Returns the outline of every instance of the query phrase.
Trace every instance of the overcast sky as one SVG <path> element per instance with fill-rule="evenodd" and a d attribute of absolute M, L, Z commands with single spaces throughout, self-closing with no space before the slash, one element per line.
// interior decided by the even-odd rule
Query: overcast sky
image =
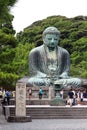
<path fill-rule="evenodd" d="M 74 17 L 80 15 L 87 16 L 87 0 L 18 0 L 18 1 L 12 9 L 11 11 L 14 16 L 13 25 L 13 26 L 16 31 L 17 32 L 21 31 L 26 27 L 32 24 L 33 22 L 44 19 L 49 16 L 58 15 L 64 16 L 69 17 L 67 18 Z"/>

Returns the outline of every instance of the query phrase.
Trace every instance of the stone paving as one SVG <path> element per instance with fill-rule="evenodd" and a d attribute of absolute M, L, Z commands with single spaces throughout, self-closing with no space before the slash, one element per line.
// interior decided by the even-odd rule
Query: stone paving
<path fill-rule="evenodd" d="M 0 105 L 0 130 L 87 130 L 87 119 L 38 119 L 40 120 L 36 119 L 33 119 L 32 122 L 22 123 L 8 123 L 2 113 L 2 108 Z"/>
<path fill-rule="evenodd" d="M 32 120 L 32 122 L 24 123 L 5 123 L 7 122 L 0 123 L 0 130 L 87 130 L 87 120 L 83 119 L 76 119 L 78 120 L 74 119 L 69 119 L 71 120 L 67 119 L 52 119 L 54 120 L 50 119 L 51 120 L 46 119 L 44 120 Z"/>

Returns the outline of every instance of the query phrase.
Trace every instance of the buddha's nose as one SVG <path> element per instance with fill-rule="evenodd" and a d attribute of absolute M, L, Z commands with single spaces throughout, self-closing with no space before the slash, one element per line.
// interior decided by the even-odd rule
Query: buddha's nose
<path fill-rule="evenodd" d="M 52 38 L 51 43 L 54 43 L 54 39 L 53 40 Z"/>

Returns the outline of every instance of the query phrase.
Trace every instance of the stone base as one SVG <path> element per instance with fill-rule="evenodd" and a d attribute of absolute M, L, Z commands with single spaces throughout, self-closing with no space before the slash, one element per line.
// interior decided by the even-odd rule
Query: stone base
<path fill-rule="evenodd" d="M 9 116 L 7 120 L 9 122 L 32 122 L 32 120 L 31 116 Z"/>

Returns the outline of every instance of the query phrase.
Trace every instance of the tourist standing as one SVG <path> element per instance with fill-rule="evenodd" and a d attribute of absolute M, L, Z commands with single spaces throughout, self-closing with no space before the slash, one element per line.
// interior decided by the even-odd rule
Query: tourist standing
<path fill-rule="evenodd" d="M 60 98 L 61 96 L 63 100 L 63 98 L 64 90 L 61 90 L 60 93 Z"/>
<path fill-rule="evenodd" d="M 71 88 L 70 91 L 68 93 L 69 99 L 69 103 L 71 107 L 73 103 L 73 98 L 74 94 Z"/>
<path fill-rule="evenodd" d="M 42 99 L 43 91 L 41 87 L 39 90 L 39 99 Z"/>
<path fill-rule="evenodd" d="M 33 89 L 29 88 L 29 99 L 31 99 L 32 95 L 32 90 Z"/>
<path fill-rule="evenodd" d="M 9 105 L 10 101 L 11 95 L 10 91 L 6 91 L 5 95 L 6 94 L 7 101 L 7 105 Z"/>

